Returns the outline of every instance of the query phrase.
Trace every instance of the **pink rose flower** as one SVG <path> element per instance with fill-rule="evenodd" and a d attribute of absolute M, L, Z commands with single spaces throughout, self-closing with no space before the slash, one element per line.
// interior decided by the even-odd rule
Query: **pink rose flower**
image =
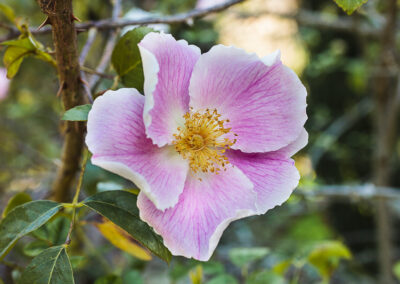
<path fill-rule="evenodd" d="M 0 68 L 0 101 L 6 98 L 9 89 L 10 81 L 6 76 L 7 74 L 7 70 L 4 68 Z"/>
<path fill-rule="evenodd" d="M 148 33 L 139 45 L 145 76 L 144 90 L 145 96 L 140 95 L 136 89 L 122 89 L 107 92 L 95 101 L 89 115 L 86 142 L 92 154 L 92 163 L 133 181 L 141 190 L 138 198 L 139 216 L 159 233 L 172 254 L 204 260 L 210 259 L 224 230 L 230 222 L 247 216 L 261 214 L 287 200 L 300 178 L 291 156 L 307 144 L 308 136 L 303 126 L 306 120 L 306 90 L 295 73 L 281 63 L 278 51 L 262 59 L 237 48 L 218 45 L 202 55 L 200 49 L 182 40 L 176 41 L 170 34 Z"/>

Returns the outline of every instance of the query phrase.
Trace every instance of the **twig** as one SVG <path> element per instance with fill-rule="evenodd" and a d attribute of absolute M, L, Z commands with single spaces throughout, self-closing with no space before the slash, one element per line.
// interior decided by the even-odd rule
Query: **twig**
<path fill-rule="evenodd" d="M 76 25 L 76 28 L 80 30 L 88 30 L 93 27 L 99 30 L 107 30 L 120 28 L 131 25 L 142 25 L 162 23 L 171 24 L 186 22 L 196 18 L 201 18 L 213 13 L 219 12 L 225 10 L 230 7 L 236 4 L 241 3 L 247 0 L 231 0 L 226 2 L 209 8 L 201 9 L 195 9 L 185 13 L 180 13 L 175 15 L 156 17 L 149 17 L 141 19 L 134 20 L 120 19 L 117 20 L 109 19 L 97 21 L 90 21 Z M 9 35 L 2 38 L 0 38 L 0 42 L 17 37 L 21 33 L 15 28 L 13 28 Z M 47 34 L 52 30 L 48 27 L 43 27 L 41 30 L 37 30 L 37 28 L 31 28 L 30 30 L 32 34 Z"/>
<path fill-rule="evenodd" d="M 114 79 L 115 76 L 110 74 L 102 73 L 99 72 L 90 68 L 85 66 L 81 66 L 81 70 L 86 73 L 89 74 L 94 74 L 100 77 L 111 80 L 115 80 Z"/>
<path fill-rule="evenodd" d="M 71 219 L 70 226 L 66 239 L 65 244 L 69 245 L 71 241 L 71 235 L 75 224 L 76 212 L 76 208 L 78 207 L 78 203 L 79 195 L 81 190 L 83 179 L 83 178 L 85 171 L 88 158 L 88 151 L 86 151 L 83 159 L 81 172 L 80 175 L 75 194 L 73 199 L 72 206 L 72 210 L 73 210 Z"/>
<path fill-rule="evenodd" d="M 84 65 L 85 62 L 88 54 L 92 46 L 97 35 L 97 29 L 95 28 L 91 28 L 90 30 L 89 28 L 88 36 L 87 40 L 84 46 L 81 51 L 79 59 L 80 65 Z"/>
<path fill-rule="evenodd" d="M 14 29 L 14 27 L 10 25 L 0 22 L 0 28 L 5 29 L 11 31 L 15 30 Z"/>
<path fill-rule="evenodd" d="M 86 94 L 90 103 L 94 102 L 93 101 L 93 97 L 91 91 L 87 82 L 86 74 L 84 72 L 83 68 L 82 68 L 84 63 L 85 63 L 87 56 L 95 40 L 97 33 L 97 29 L 93 28 L 89 30 L 87 41 L 82 49 L 79 59 L 79 62 L 81 66 L 81 69 L 80 74 L 83 87 Z"/>
<path fill-rule="evenodd" d="M 294 191 L 295 194 L 306 197 L 317 197 L 343 199 L 347 200 L 351 199 L 355 199 L 374 200 L 382 198 L 386 200 L 400 200 L 400 189 L 396 188 L 376 186 L 372 184 L 368 184 L 364 185 L 319 185 L 307 187 L 300 187 Z"/>
<path fill-rule="evenodd" d="M 338 140 L 340 136 L 353 126 L 359 120 L 364 117 L 372 111 L 373 105 L 370 98 L 365 98 L 358 103 L 342 116 L 337 119 L 322 133 L 318 136 L 310 152 L 313 166 L 316 167 L 318 164 L 321 158 L 327 150 L 331 149 L 331 146 Z"/>
<path fill-rule="evenodd" d="M 114 46 L 115 46 L 119 32 L 119 27 L 111 32 L 111 34 L 105 46 L 103 54 L 100 60 L 100 62 L 96 69 L 96 73 L 101 74 L 105 71 L 110 62 Z M 111 20 L 116 21 L 118 20 L 121 13 L 121 0 L 114 0 L 114 5 Z M 94 90 L 96 86 L 100 79 L 99 75 L 95 74 L 90 78 L 89 83 L 89 89 Z"/>

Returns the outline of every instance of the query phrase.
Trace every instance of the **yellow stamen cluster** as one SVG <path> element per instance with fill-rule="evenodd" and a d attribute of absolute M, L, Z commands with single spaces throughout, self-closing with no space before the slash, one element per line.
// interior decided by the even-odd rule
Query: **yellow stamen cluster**
<path fill-rule="evenodd" d="M 174 134 L 175 139 L 173 143 L 177 152 L 181 154 L 184 159 L 188 159 L 191 170 L 195 173 L 199 171 L 217 173 L 226 166 L 229 162 L 224 152 L 232 146 L 236 142 L 236 138 L 232 141 L 228 138 L 221 137 L 230 132 L 231 128 L 224 128 L 224 123 L 230 120 L 220 120 L 221 116 L 216 109 L 212 110 L 208 109 L 204 111 L 199 111 L 193 112 L 192 108 L 184 116 L 185 122 L 183 127 L 178 127 L 178 134 Z"/>

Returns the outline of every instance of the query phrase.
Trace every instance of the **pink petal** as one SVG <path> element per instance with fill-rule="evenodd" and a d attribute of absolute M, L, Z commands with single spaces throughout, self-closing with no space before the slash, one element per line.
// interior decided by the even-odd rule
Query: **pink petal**
<path fill-rule="evenodd" d="M 153 144 L 150 138 L 146 138 L 142 115 L 144 102 L 144 97 L 139 94 L 136 89 L 120 89 L 116 91 L 108 91 L 94 102 L 92 109 L 89 114 L 88 125 L 88 133 L 86 137 L 86 143 L 92 154 L 92 163 L 105 169 L 122 176 L 134 182 L 148 198 L 152 200 L 157 208 L 161 210 L 174 206 L 178 201 L 179 195 L 182 193 L 188 169 L 188 165 L 171 146 L 160 148 Z"/>
<path fill-rule="evenodd" d="M 189 258 L 192 257 L 199 260 L 205 261 L 209 259 L 216 247 L 223 232 L 230 222 L 250 215 L 254 215 L 256 210 L 255 204 L 256 196 L 252 189 L 253 185 L 249 180 L 241 171 L 236 168 L 228 168 L 226 172 L 222 171 L 219 175 L 213 174 L 203 175 L 201 182 L 197 177 L 189 175 L 186 181 L 184 191 L 180 196 L 178 204 L 174 207 L 163 212 L 156 209 L 152 203 L 143 195 L 139 193 L 138 206 L 140 210 L 140 217 L 151 226 L 163 237 L 164 243 L 174 255 L 181 255 Z"/>
<path fill-rule="evenodd" d="M 308 134 L 304 127 L 302 130 L 302 131 L 296 140 L 292 142 L 288 145 L 276 151 L 282 154 L 286 155 L 286 157 L 291 157 L 307 145 L 308 141 Z"/>
<path fill-rule="evenodd" d="M 0 68 L 0 101 L 6 98 L 6 97 L 8 93 L 9 87 L 11 81 L 7 78 L 7 70 L 4 68 Z"/>
<path fill-rule="evenodd" d="M 306 111 L 306 90 L 295 73 L 279 61 L 279 51 L 261 60 L 254 54 L 249 54 L 241 49 L 217 45 L 207 53 L 202 55 L 194 68 L 189 88 L 190 96 L 190 105 L 196 110 L 216 108 L 223 118 L 231 121 L 225 125 L 232 128 L 232 132 L 238 134 L 237 141 L 232 148 L 241 150 L 245 152 L 265 152 L 277 150 L 294 141 L 299 135 L 307 118 Z"/>
<path fill-rule="evenodd" d="M 176 41 L 171 35 L 162 33 L 148 33 L 139 44 L 143 65 L 145 81 L 144 85 L 145 103 L 143 116 L 146 129 L 147 136 L 152 139 L 153 143 L 162 146 L 169 144 L 173 141 L 173 134 L 176 133 L 178 125 L 183 121 L 183 116 L 188 110 L 188 105 L 189 101 L 188 90 L 189 83 L 193 68 L 200 55 L 200 50 L 197 46 L 190 45 L 184 40 Z"/>
<path fill-rule="evenodd" d="M 230 150 L 226 153 L 230 163 L 231 163 L 242 171 L 251 181 L 254 185 L 254 190 L 257 194 L 257 200 L 256 204 L 258 209 L 258 214 L 264 214 L 270 209 L 285 202 L 289 197 L 298 184 L 300 177 L 293 160 L 287 157 L 287 152 L 281 153 L 279 151 L 267 153 L 245 153 L 238 150 Z"/>

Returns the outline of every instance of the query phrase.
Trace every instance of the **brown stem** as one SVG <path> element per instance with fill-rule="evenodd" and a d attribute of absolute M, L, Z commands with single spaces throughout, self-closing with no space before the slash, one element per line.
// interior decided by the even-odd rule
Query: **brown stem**
<path fill-rule="evenodd" d="M 72 7 L 72 0 L 37 0 L 43 13 L 47 15 L 52 27 L 52 33 L 56 54 L 61 96 L 64 107 L 67 110 L 76 106 L 84 103 L 84 98 L 81 91 L 80 68 L 78 57 L 77 38 Z M 79 168 L 79 163 L 82 153 L 84 138 L 84 125 L 79 122 L 65 122 L 63 126 L 65 139 L 62 154 L 62 164 L 58 171 L 57 176 L 53 184 L 52 191 L 54 199 L 60 202 L 64 202 L 68 200 L 70 189 L 75 179 L 76 174 Z"/>
<path fill-rule="evenodd" d="M 397 77 L 394 73 L 391 77 L 381 71 L 381 75 L 377 75 L 375 79 L 375 92 L 374 96 L 375 104 L 375 132 L 376 142 L 374 154 L 374 183 L 378 186 L 386 186 L 390 185 L 390 180 L 392 161 L 392 155 L 394 148 L 396 136 L 396 128 L 397 108 L 392 108 L 396 101 L 396 83 Z M 392 275 L 393 247 L 391 224 L 391 215 L 386 200 L 381 198 L 376 201 L 376 214 L 377 230 L 378 248 L 380 272 L 380 283 L 385 284 L 394 283 Z M 378 68 L 382 70 L 397 70 L 396 54 L 396 29 L 397 7 L 397 0 L 391 0 L 387 2 L 387 22 L 382 34 L 381 43 L 381 55 L 379 59 Z"/>

